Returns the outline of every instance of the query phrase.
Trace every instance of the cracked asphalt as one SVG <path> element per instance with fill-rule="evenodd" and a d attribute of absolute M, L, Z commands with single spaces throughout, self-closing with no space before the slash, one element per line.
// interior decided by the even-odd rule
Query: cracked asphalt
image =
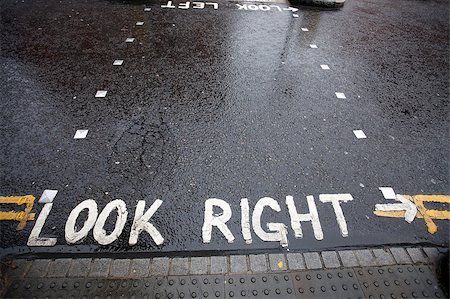
<path fill-rule="evenodd" d="M 0 245 L 5 253 L 76 252 L 178 254 L 194 254 L 198 252 L 263 252 L 280 250 L 280 243 L 262 241 L 254 236 L 252 245 L 246 244 L 240 233 L 240 198 L 249 198 L 251 210 L 258 199 L 269 195 L 280 203 L 282 212 L 264 211 L 262 221 L 290 223 L 284 197 L 292 195 L 306 213 L 306 195 L 315 196 L 324 237 L 321 241 L 315 240 L 310 223 L 303 223 L 304 238 L 295 240 L 292 230 L 288 232 L 289 250 L 317 249 L 397 244 L 423 244 L 448 245 L 448 220 L 436 220 L 438 233 L 429 234 L 422 218 L 410 224 L 403 219 L 378 217 L 373 214 L 375 204 L 386 203 L 377 187 L 390 186 L 399 194 L 449 194 L 448 82 L 449 78 L 448 1 L 427 1 L 349 0 L 341 10 L 324 10 L 287 3 L 271 4 L 297 7 L 298 19 L 289 11 L 240 11 L 236 4 L 250 3 L 219 0 L 217 9 L 165 9 L 163 1 L 107 1 L 5 0 L 0 3 L 1 64 L 0 196 L 32 194 L 38 199 L 45 188 L 59 190 L 41 235 L 55 235 L 58 239 L 56 247 L 40 248 L 25 246 L 34 222 L 28 222 L 24 231 L 15 232 L 16 221 L 0 221 Z M 130 212 L 122 237 L 108 246 L 98 246 L 91 233 L 80 245 L 67 245 L 64 239 L 64 224 L 71 210 L 84 199 L 95 199 L 100 209 L 117 197 L 125 201 Z M 230 204 L 233 214 L 228 224 L 236 239 L 231 245 L 214 229 L 211 244 L 202 243 L 204 203 L 207 198 L 221 198 Z M 164 243 L 158 246 L 143 232 L 135 247 L 127 244 L 137 200 L 146 200 L 148 205 L 157 198 L 164 201 L 151 221 L 164 237 Z M 342 204 L 350 235 L 344 238 L 340 235 L 332 205 L 318 203 L 318 194 L 351 193 L 354 201 Z M 72 139 L 77 129 L 89 129 L 87 139 Z M 368 139 L 357 139 L 352 132 L 357 129 L 363 130 Z M 94 98 L 96 90 L 108 90 L 106 98 Z M 112 66 L 114 59 L 124 59 L 123 66 Z M 344 92 L 347 99 L 336 99 L 335 92 Z M 433 208 L 448 210 L 448 204 L 433 205 Z M 36 201 L 33 211 L 38 213 L 43 206 Z M 133 43 L 124 43 L 127 37 L 137 38 Z M 331 70 L 321 70 L 320 64 L 327 64 Z M 144 26 L 134 25 L 143 20 Z"/>

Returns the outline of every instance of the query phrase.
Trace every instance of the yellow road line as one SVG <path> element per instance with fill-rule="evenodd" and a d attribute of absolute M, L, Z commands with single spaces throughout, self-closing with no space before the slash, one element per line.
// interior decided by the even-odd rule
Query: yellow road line
<path fill-rule="evenodd" d="M 424 202 L 450 203 L 450 196 L 438 195 L 433 196 L 427 195 L 413 195 L 413 201 L 416 205 L 419 213 L 423 215 L 428 231 L 432 234 L 437 233 L 437 225 L 431 220 L 433 219 L 424 205 Z M 437 212 L 438 216 L 445 217 L 445 211 L 440 211 L 434 210 Z M 450 219 L 450 217 L 446 217 L 448 218 L 443 219 Z"/>
<path fill-rule="evenodd" d="M 414 195 L 413 198 L 424 202 L 431 202 L 446 203 L 450 204 L 450 196 L 448 195 Z"/>
<path fill-rule="evenodd" d="M 35 213 L 31 213 L 32 208 L 35 200 L 35 197 L 31 195 L 27 195 L 25 196 L 10 196 L 0 197 L 0 204 L 7 204 L 26 205 L 25 210 L 20 212 L 9 211 L 5 212 L 0 211 L 0 221 L 18 221 L 19 223 L 15 229 L 19 231 L 24 229 L 27 221 L 34 220 L 35 218 Z"/>

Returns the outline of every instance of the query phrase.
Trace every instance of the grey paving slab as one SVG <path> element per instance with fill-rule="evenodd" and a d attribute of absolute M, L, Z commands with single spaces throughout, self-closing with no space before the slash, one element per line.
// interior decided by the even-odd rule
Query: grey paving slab
<path fill-rule="evenodd" d="M 406 250 L 414 263 L 427 263 L 428 261 L 427 257 L 425 255 L 420 248 L 406 248 Z"/>
<path fill-rule="evenodd" d="M 395 247 L 397 248 L 390 248 L 390 252 L 391 252 L 395 260 L 398 264 L 411 264 L 412 262 L 412 261 L 405 249 L 400 247 Z"/>
<path fill-rule="evenodd" d="M 209 257 L 192 257 L 190 260 L 191 265 L 190 266 L 190 273 L 193 274 L 207 274 L 208 270 Z"/>
<path fill-rule="evenodd" d="M 319 269 L 323 268 L 321 260 L 318 252 L 309 252 L 303 254 L 305 260 L 306 268 L 309 269 Z"/>
<path fill-rule="evenodd" d="M 26 259 L 17 259 L 19 260 L 15 260 L 10 264 L 9 264 L 6 272 L 8 276 L 8 277 L 15 278 L 21 278 L 25 276 L 30 268 L 32 264 L 32 261 L 24 260 Z"/>
<path fill-rule="evenodd" d="M 437 247 L 438 251 L 442 254 L 444 254 L 448 252 L 449 250 L 449 248 Z"/>
<path fill-rule="evenodd" d="M 171 261 L 169 273 L 169 275 L 187 275 L 189 272 L 189 258 L 173 258 Z"/>
<path fill-rule="evenodd" d="M 289 269 L 292 270 L 301 270 L 306 269 L 306 268 L 303 256 L 301 253 L 288 253 L 287 256 L 287 260 Z"/>
<path fill-rule="evenodd" d="M 39 259 L 33 261 L 31 266 L 29 270 L 26 275 L 26 277 L 45 277 L 47 273 L 50 260 L 46 259 Z"/>
<path fill-rule="evenodd" d="M 49 264 L 47 276 L 50 277 L 64 277 L 66 276 L 71 265 L 71 261 L 73 261 L 69 258 L 66 258 L 62 259 L 57 259 L 50 262 Z"/>
<path fill-rule="evenodd" d="M 271 270 L 274 271 L 283 271 L 287 269 L 287 265 L 286 260 L 284 254 L 269 254 L 269 265 Z"/>
<path fill-rule="evenodd" d="M 375 255 L 375 260 L 377 264 L 377 265 L 382 266 L 393 265 L 396 263 L 394 259 L 389 250 L 385 249 L 375 249 L 373 250 L 372 250 L 374 257 Z"/>
<path fill-rule="evenodd" d="M 169 272 L 169 258 L 165 257 L 157 257 L 159 258 L 155 258 L 151 261 L 151 265 L 149 275 L 152 276 L 167 276 Z"/>
<path fill-rule="evenodd" d="M 68 272 L 68 276 L 71 277 L 87 277 L 91 267 L 92 261 L 91 259 L 87 258 L 81 258 L 79 259 L 74 259 L 72 262 Z"/>
<path fill-rule="evenodd" d="M 435 263 L 438 261 L 439 257 L 439 252 L 437 248 L 433 247 L 424 247 L 423 250 L 425 253 L 428 259 L 431 263 Z"/>
<path fill-rule="evenodd" d="M 355 255 L 358 260 L 360 266 L 376 266 L 377 264 L 374 256 L 373 256 L 371 251 L 367 249 L 363 250 L 354 250 Z"/>
<path fill-rule="evenodd" d="M 358 261 L 353 251 L 351 250 L 347 250 L 343 251 L 338 251 L 338 253 L 344 267 L 354 267 L 359 266 L 359 265 Z"/>
<path fill-rule="evenodd" d="M 336 251 L 325 251 L 321 253 L 325 268 L 339 268 L 341 265 Z"/>
<path fill-rule="evenodd" d="M 149 273 L 151 265 L 151 259 L 147 258 L 148 259 L 133 259 L 131 262 L 130 273 L 130 277 L 132 278 L 147 277 Z"/>
<path fill-rule="evenodd" d="M 248 269 L 247 267 L 247 263 L 246 256 L 244 255 L 234 255 L 230 256 L 230 272 L 233 273 L 247 273 Z"/>
<path fill-rule="evenodd" d="M 119 278 L 124 278 L 129 276 L 131 261 L 130 259 L 114 259 L 116 260 L 112 260 L 110 269 L 109 274 L 110 277 Z"/>
<path fill-rule="evenodd" d="M 107 258 L 101 258 L 99 259 L 93 259 L 92 262 L 90 271 L 88 275 L 90 277 L 106 277 L 108 276 L 111 263 L 111 259 Z"/>
<path fill-rule="evenodd" d="M 225 256 L 212 256 L 211 259 L 210 273 L 213 274 L 224 274 L 228 272 L 228 264 L 227 257 Z"/>
<path fill-rule="evenodd" d="M 260 254 L 256 255 L 251 255 L 249 256 L 250 260 L 250 270 L 254 273 L 263 273 L 267 271 L 268 270 L 267 267 L 266 255 L 264 254 Z"/>

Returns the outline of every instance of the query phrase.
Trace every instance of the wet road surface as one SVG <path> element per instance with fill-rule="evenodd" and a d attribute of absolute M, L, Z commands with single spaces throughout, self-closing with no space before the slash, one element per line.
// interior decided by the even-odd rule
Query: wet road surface
<path fill-rule="evenodd" d="M 240 198 L 249 198 L 250 212 L 261 197 L 272 197 L 280 203 L 281 213 L 265 209 L 261 222 L 281 222 L 288 226 L 289 250 L 295 250 L 411 243 L 431 243 L 442 246 L 448 243 L 448 220 L 435 220 L 439 231 L 431 236 L 421 218 L 409 223 L 403 219 L 374 216 L 374 205 L 387 202 L 377 187 L 390 186 L 399 194 L 448 194 L 449 145 L 448 130 L 448 6 L 446 1 L 348 1 L 342 10 L 324 10 L 300 6 L 296 12 L 288 11 L 289 3 L 273 3 L 270 11 L 238 9 L 253 2 L 220 2 L 197 9 L 174 0 L 172 8 L 166 8 L 167 2 L 143 1 L 8 1 L 1 2 L 1 112 L 1 196 L 34 194 L 36 218 L 43 205 L 37 202 L 44 189 L 56 189 L 58 194 L 40 235 L 58 237 L 57 246 L 42 248 L 25 246 L 35 221 L 29 221 L 23 231 L 15 231 L 17 221 L 0 221 L 2 251 L 7 252 L 137 252 L 194 254 L 198 252 L 279 250 L 280 242 L 263 242 L 253 233 L 253 244 L 246 244 L 241 233 Z M 64 227 L 69 213 L 78 203 L 93 198 L 101 211 L 108 202 L 120 198 L 127 204 L 128 216 L 122 235 L 110 245 L 100 246 L 90 233 L 79 245 L 68 245 L 64 239 Z M 202 243 L 205 202 L 208 198 L 220 198 L 230 204 L 232 215 L 227 224 L 236 239 L 232 244 L 214 227 L 211 244 Z M 141 233 L 137 245 L 129 246 L 128 240 L 137 200 L 147 200 L 146 210 L 158 197 L 164 202 L 150 220 L 165 239 L 162 245 L 156 245 L 146 232 Z M 306 195 L 314 195 L 324 238 L 316 241 L 310 222 L 302 223 L 303 238 L 295 239 L 285 201 L 287 195 L 293 196 L 299 212 L 307 213 Z M 319 194 L 351 193 L 353 201 L 341 204 L 348 228 L 348 237 L 341 236 L 332 205 L 319 202 Z M 75 130 L 89 129 L 86 139 L 74 139 Z M 357 139 L 352 130 L 363 130 L 367 139 Z M 97 90 L 108 90 L 105 98 L 95 98 Z M 437 209 L 448 210 L 448 204 L 431 205 Z M 111 232 L 115 217 L 111 217 L 106 227 Z M 114 60 L 125 60 L 121 66 L 113 65 Z M 336 92 L 343 92 L 346 98 L 337 98 Z M 136 39 L 130 43 L 124 42 L 129 36 Z"/>

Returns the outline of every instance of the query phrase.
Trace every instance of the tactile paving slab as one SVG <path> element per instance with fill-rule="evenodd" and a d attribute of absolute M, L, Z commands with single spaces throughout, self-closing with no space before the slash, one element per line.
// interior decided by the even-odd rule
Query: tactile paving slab
<path fill-rule="evenodd" d="M 345 269 L 343 270 L 318 270 L 302 272 L 296 272 L 292 273 L 293 283 L 294 281 L 295 292 L 298 298 L 364 298 L 363 292 L 356 276 L 352 269 Z"/>
<path fill-rule="evenodd" d="M 427 289 L 427 293 L 424 295 L 428 295 L 432 298 L 443 298 L 447 297 L 445 295 L 440 288 L 433 272 L 429 266 L 423 265 L 416 265 L 414 267 L 420 278 L 422 282 L 423 282 Z"/>
<path fill-rule="evenodd" d="M 411 265 L 397 265 L 395 266 L 356 268 L 355 271 L 359 280 L 366 298 L 444 298 L 442 291 L 438 288 L 431 272 L 426 272 L 426 267 L 421 266 L 419 271 L 416 267 Z M 433 289 L 435 285 L 437 289 Z M 426 279 L 430 280 L 427 283 Z"/>
<path fill-rule="evenodd" d="M 294 293 L 291 275 L 288 273 L 274 274 L 276 273 L 267 273 L 269 274 L 247 275 L 225 275 L 225 298 L 296 298 Z"/>
<path fill-rule="evenodd" d="M 11 284 L 5 297 L 8 298 L 79 298 L 86 292 L 84 279 L 80 279 L 74 278 L 68 279 L 32 278 L 24 280 L 19 280 L 15 281 Z"/>
<path fill-rule="evenodd" d="M 169 298 L 167 299 L 178 298 L 225 298 L 224 291 L 224 275 L 203 275 L 201 276 L 173 276 L 166 278 L 161 278 L 157 279 L 154 291 L 154 298 L 158 299 Z"/>
<path fill-rule="evenodd" d="M 32 279 L 24 281 L 14 281 L 11 285 L 5 297 L 8 298 L 154 298 L 153 291 L 156 279 L 129 280 L 111 279 L 83 279 L 71 278 L 69 279 L 55 278 L 42 279 Z"/>
<path fill-rule="evenodd" d="M 212 275 L 155 277 L 139 279 L 85 278 L 27 278 L 13 281 L 9 286 L 5 298 L 153 298 L 157 299 L 220 298 L 352 298 L 445 298 L 432 271 L 428 266 L 422 265 L 416 266 L 406 265 L 402 266 L 368 267 L 349 269 L 317 270 L 259 274 L 227 275 Z"/>

